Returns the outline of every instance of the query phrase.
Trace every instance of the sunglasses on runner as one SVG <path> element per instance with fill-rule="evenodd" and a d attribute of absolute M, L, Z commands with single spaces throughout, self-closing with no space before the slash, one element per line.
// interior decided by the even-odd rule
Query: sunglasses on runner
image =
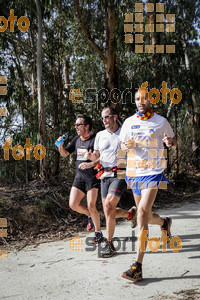
<path fill-rule="evenodd" d="M 74 126 L 75 128 L 76 126 L 79 127 L 81 125 L 86 125 L 82 123 L 75 123 Z"/>
<path fill-rule="evenodd" d="M 104 116 L 101 118 L 103 122 L 104 119 L 106 119 L 106 120 L 113 116 L 115 115 L 107 115 L 105 116 Z"/>

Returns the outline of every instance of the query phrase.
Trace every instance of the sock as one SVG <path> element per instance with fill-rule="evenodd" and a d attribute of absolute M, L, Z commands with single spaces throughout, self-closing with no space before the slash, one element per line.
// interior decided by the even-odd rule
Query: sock
<path fill-rule="evenodd" d="M 112 240 L 109 240 L 107 241 L 111 247 L 114 247 Z"/>
<path fill-rule="evenodd" d="M 101 231 L 95 231 L 95 234 L 99 233 L 100 235 Z"/>
<path fill-rule="evenodd" d="M 164 219 L 163 225 L 160 227 L 164 227 L 163 228 L 167 227 L 168 223 L 166 219 Z"/>
<path fill-rule="evenodd" d="M 142 268 L 142 264 L 136 261 L 134 264 L 135 266 L 140 268 L 141 270 Z"/>
<path fill-rule="evenodd" d="M 127 212 L 129 213 L 127 219 L 129 220 L 133 218 L 133 212 Z"/>

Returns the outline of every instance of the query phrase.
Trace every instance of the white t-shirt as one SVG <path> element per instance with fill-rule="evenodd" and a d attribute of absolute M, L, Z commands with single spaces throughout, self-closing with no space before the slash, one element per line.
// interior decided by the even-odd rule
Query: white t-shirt
<path fill-rule="evenodd" d="M 121 129 L 120 138 L 121 142 L 124 142 L 132 138 L 134 139 L 134 144 L 132 149 L 127 153 L 126 168 L 126 174 L 128 177 L 145 176 L 159 174 L 163 172 L 166 167 L 166 150 L 164 150 L 164 145 L 162 140 L 164 137 L 164 132 L 168 136 L 173 138 L 174 134 L 171 126 L 165 118 L 155 113 L 150 119 L 144 121 L 139 119 L 136 114 L 126 119 Z"/>
<path fill-rule="evenodd" d="M 98 150 L 100 154 L 100 164 L 105 168 L 111 168 L 117 166 L 117 150 L 121 148 L 121 144 L 119 136 L 121 128 L 117 128 L 119 129 L 116 132 L 112 133 L 110 132 L 106 129 L 97 133 L 96 136 L 94 146 L 94 150 Z"/>

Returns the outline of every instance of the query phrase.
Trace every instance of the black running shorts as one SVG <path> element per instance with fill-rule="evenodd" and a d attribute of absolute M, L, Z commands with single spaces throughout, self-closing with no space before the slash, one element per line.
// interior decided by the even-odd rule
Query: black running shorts
<path fill-rule="evenodd" d="M 123 179 L 119 179 L 115 177 L 108 177 L 101 180 L 101 193 L 102 199 L 104 199 L 106 198 L 108 194 L 113 194 L 119 197 L 120 197 L 123 191 L 126 187 L 127 186 L 125 180 Z"/>
<path fill-rule="evenodd" d="M 77 180 L 75 179 L 72 185 L 73 186 L 79 189 L 84 193 L 87 194 L 87 190 L 88 191 L 93 188 L 97 188 L 98 190 L 99 186 L 99 181 L 87 182 L 79 180 Z"/>

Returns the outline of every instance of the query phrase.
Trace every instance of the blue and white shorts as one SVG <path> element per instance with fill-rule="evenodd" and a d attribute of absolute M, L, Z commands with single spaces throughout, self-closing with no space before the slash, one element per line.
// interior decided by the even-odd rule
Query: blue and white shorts
<path fill-rule="evenodd" d="M 139 176 L 134 178 L 128 177 L 125 178 L 127 185 L 131 188 L 133 193 L 139 195 L 141 195 L 141 191 L 142 189 L 155 188 L 155 189 L 157 188 L 166 189 L 168 184 L 171 182 L 164 176 L 164 173 L 160 173 L 162 174 L 158 174 L 146 176 Z"/>

